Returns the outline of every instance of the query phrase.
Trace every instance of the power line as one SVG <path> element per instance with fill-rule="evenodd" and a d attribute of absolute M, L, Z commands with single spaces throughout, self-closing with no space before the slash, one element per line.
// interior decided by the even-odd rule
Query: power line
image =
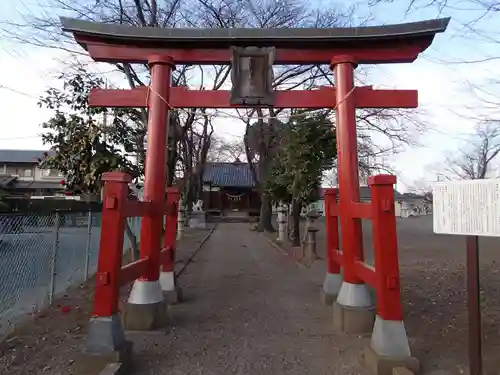
<path fill-rule="evenodd" d="M 1 85 L 0 84 L 0 89 L 4 89 L 15 93 L 21 95 L 32 98 L 33 99 L 39 100 L 39 98 L 34 96 L 34 95 L 29 94 L 18 90 L 7 86 Z"/>
<path fill-rule="evenodd" d="M 0 141 L 4 141 L 17 140 L 29 139 L 42 138 L 42 135 L 34 135 L 32 136 L 26 136 L 16 137 L 4 138 L 0 138 Z"/>

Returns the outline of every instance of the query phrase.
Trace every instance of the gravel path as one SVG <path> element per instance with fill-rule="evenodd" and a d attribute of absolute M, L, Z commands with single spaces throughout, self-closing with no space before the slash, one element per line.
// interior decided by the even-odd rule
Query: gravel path
<path fill-rule="evenodd" d="M 133 340 L 137 365 L 134 375 L 227 374 L 330 374 L 365 374 L 356 362 L 360 351 L 366 345 L 368 339 L 332 333 L 332 311 L 320 304 L 317 285 L 301 275 L 296 265 L 272 247 L 262 235 L 249 231 L 248 224 L 220 224 L 180 280 L 186 298 L 185 302 L 171 309 L 172 323 L 165 334 L 151 333 L 128 333 L 129 338 Z"/>

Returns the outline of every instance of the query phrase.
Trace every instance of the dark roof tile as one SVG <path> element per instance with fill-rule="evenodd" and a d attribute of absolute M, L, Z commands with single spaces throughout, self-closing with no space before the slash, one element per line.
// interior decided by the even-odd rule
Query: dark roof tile
<path fill-rule="evenodd" d="M 62 29 L 78 35 L 89 35 L 103 39 L 111 40 L 119 44 L 154 42 L 171 47 L 180 42 L 176 47 L 181 48 L 192 48 L 194 44 L 202 42 L 205 47 L 226 48 L 237 44 L 246 45 L 251 41 L 256 46 L 271 45 L 277 48 L 289 47 L 301 42 L 304 48 L 321 45 L 327 48 L 338 47 L 337 42 L 362 42 L 366 43 L 384 40 L 399 40 L 403 38 L 432 38 L 437 33 L 445 32 L 450 18 L 434 19 L 418 22 L 390 25 L 344 28 L 170 28 L 138 27 L 105 23 L 98 23 L 85 20 L 61 17 Z M 295 44 L 290 45 L 290 41 L 294 41 Z"/>
<path fill-rule="evenodd" d="M 255 183 L 248 163 L 206 163 L 203 178 L 203 183 L 210 183 L 215 186 L 228 187 L 254 187 Z"/>
<path fill-rule="evenodd" d="M 54 151 L 38 150 L 14 150 L 2 149 L 0 152 L 0 163 L 27 163 L 36 164 L 38 158 L 43 158 L 44 153 L 46 152 L 50 155 L 54 154 Z"/>

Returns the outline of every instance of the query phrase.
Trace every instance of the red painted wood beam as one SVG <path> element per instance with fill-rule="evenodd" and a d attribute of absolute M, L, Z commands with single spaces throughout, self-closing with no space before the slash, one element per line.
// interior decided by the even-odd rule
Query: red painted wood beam
<path fill-rule="evenodd" d="M 354 267 L 355 272 L 357 276 L 367 284 L 375 288 L 377 285 L 377 281 L 375 268 L 359 260 L 355 262 Z"/>
<path fill-rule="evenodd" d="M 168 262 L 171 258 L 171 253 L 173 250 L 174 249 L 170 246 L 165 248 L 160 251 L 160 264 L 162 265 Z"/>
<path fill-rule="evenodd" d="M 332 257 L 334 262 L 338 264 L 340 266 L 342 266 L 344 262 L 343 255 L 341 251 L 337 250 L 332 250 L 330 254 L 331 254 Z"/>
<path fill-rule="evenodd" d="M 349 216 L 353 218 L 366 219 L 370 219 L 372 216 L 372 205 L 371 203 L 363 202 L 353 202 L 350 207 Z"/>
<path fill-rule="evenodd" d="M 400 42 L 380 43 L 374 45 L 356 46 L 351 48 L 309 49 L 285 49 L 277 48 L 275 52 L 274 65 L 300 65 L 329 64 L 334 56 L 343 55 L 350 55 L 360 64 L 400 63 L 413 62 L 421 52 L 431 44 L 433 38 L 423 38 L 412 41 L 404 40 Z M 230 64 L 232 52 L 228 49 L 172 49 L 156 47 L 134 47 L 129 45 L 109 44 L 87 35 L 75 35 L 76 41 L 85 47 L 94 61 L 114 63 L 147 63 L 149 55 L 163 55 L 171 57 L 177 65 L 223 65 Z"/>
<path fill-rule="evenodd" d="M 339 215 L 339 205 L 337 204 L 334 205 L 332 204 L 329 209 L 329 216 L 332 217 L 338 217 Z"/>
<path fill-rule="evenodd" d="M 357 88 L 354 94 L 356 107 L 361 108 L 416 108 L 418 104 L 418 92 L 414 90 L 374 90 L 369 86 Z M 336 101 L 334 88 L 321 88 L 317 90 L 307 90 L 275 91 L 275 108 L 300 108 L 317 109 L 333 107 Z M 242 106 L 230 105 L 230 91 L 198 91 L 190 90 L 180 87 L 172 87 L 171 92 L 171 99 L 169 104 L 174 108 L 242 108 Z M 94 89 L 90 92 L 89 99 L 90 107 L 147 107 L 148 96 L 156 95 L 145 87 L 140 87 L 130 90 L 116 90 Z"/>
<path fill-rule="evenodd" d="M 148 268 L 148 262 L 151 260 L 148 258 L 142 258 L 126 265 L 121 268 L 120 277 L 120 285 L 125 285 L 135 280 L 141 276 Z"/>
<path fill-rule="evenodd" d="M 125 216 L 126 217 L 142 217 L 147 215 L 151 213 L 153 207 L 151 203 L 152 202 L 144 201 L 139 201 L 131 200 L 126 202 L 124 210 Z"/>

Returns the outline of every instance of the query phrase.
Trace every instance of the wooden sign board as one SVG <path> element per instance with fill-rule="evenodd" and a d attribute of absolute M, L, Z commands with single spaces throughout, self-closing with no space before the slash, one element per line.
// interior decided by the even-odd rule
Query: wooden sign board
<path fill-rule="evenodd" d="M 274 105 L 273 76 L 274 48 L 270 47 L 232 47 L 231 72 L 231 76 L 232 86 L 230 100 L 231 105 L 252 106 L 270 106 Z"/>
<path fill-rule="evenodd" d="M 440 182 L 433 185 L 433 225 L 434 233 L 441 234 L 447 234 L 471 236 L 489 236 L 500 237 L 500 179 L 487 179 L 483 180 L 451 181 Z"/>

